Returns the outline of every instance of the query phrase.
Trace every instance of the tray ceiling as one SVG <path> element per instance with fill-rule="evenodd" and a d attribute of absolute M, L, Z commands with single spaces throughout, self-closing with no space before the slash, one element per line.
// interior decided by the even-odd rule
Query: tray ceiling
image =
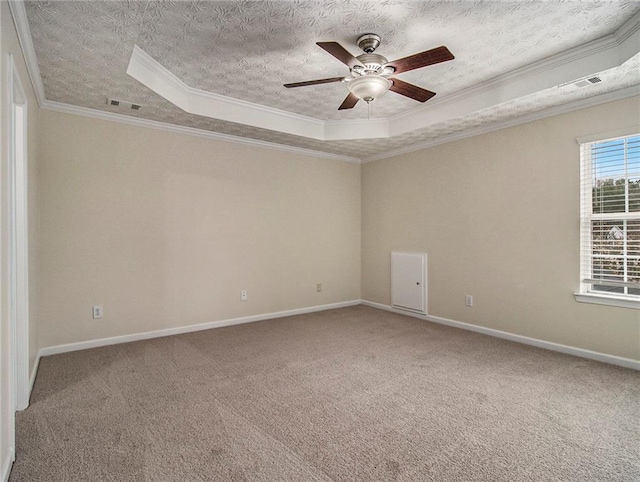
<path fill-rule="evenodd" d="M 639 85 L 640 55 L 636 51 L 620 65 L 597 72 L 603 81 L 583 89 L 548 87 L 474 110 L 468 109 L 401 134 L 385 138 L 323 141 L 185 112 L 125 73 L 136 44 L 189 87 L 326 122 L 361 121 L 398 118 L 409 112 L 428 117 L 431 107 L 460 95 L 489 84 L 497 78 L 613 34 L 640 11 L 638 1 L 532 1 L 460 2 L 299 0 L 295 1 L 77 1 L 26 1 L 24 6 L 46 100 L 230 135 L 363 159 L 552 107 Z M 355 44 L 357 36 L 368 31 L 380 34 L 383 40 L 377 52 L 392 60 L 444 44 L 457 56 L 453 61 L 398 75 L 401 79 L 437 92 L 435 100 L 421 104 L 390 92 L 372 103 L 370 113 L 364 101 L 348 112 L 336 110 L 348 92 L 344 84 L 338 83 L 285 90 L 283 83 L 347 75 L 348 68 L 314 44 L 318 41 L 337 41 L 355 55 L 361 53 Z M 107 98 L 126 100 L 144 106 L 138 111 L 126 111 L 107 105 Z"/>

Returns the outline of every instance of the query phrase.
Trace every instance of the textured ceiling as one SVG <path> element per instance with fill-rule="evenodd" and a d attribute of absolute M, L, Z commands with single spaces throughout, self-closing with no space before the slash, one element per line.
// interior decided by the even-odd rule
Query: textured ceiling
<path fill-rule="evenodd" d="M 360 33 L 375 32 L 384 38 L 377 52 L 391 60 L 441 45 L 447 45 L 457 58 L 453 61 L 402 74 L 398 77 L 436 92 L 442 98 L 563 51 L 611 34 L 640 9 L 639 1 L 489 1 L 467 2 L 298 0 L 294 1 L 124 1 L 25 1 L 27 16 L 47 100 L 112 112 L 125 113 L 105 104 L 107 97 L 143 104 L 143 110 L 128 115 L 233 135 L 361 158 L 499 121 L 579 99 L 639 84 L 638 55 L 622 66 L 602 73 L 604 82 L 588 89 L 569 91 L 550 89 L 400 136 L 384 139 L 344 141 L 319 141 L 186 113 L 125 74 L 135 43 L 190 86 L 223 95 L 324 120 L 366 119 L 369 113 L 362 101 L 351 111 L 336 110 L 347 93 L 345 84 L 338 83 L 286 90 L 283 83 L 346 75 L 348 68 L 314 44 L 318 41 L 338 41 L 356 56 L 360 53 L 354 42 Z M 386 117 L 412 109 L 428 107 L 390 92 L 372 104 L 371 117 Z"/>

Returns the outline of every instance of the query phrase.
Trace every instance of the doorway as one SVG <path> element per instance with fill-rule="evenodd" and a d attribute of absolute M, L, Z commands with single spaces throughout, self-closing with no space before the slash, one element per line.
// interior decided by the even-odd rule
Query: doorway
<path fill-rule="evenodd" d="M 9 207 L 8 218 L 8 289 L 10 342 L 12 346 L 14 404 L 16 410 L 25 410 L 29 402 L 30 387 L 29 364 L 29 311 L 28 266 L 28 228 L 27 153 L 27 99 L 15 63 L 13 55 L 9 55 L 9 108 L 10 112 L 9 133 L 9 156 L 7 182 Z"/>

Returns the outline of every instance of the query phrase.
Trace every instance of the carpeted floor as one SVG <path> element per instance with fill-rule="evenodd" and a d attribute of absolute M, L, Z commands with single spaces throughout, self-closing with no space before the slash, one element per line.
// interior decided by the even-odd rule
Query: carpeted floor
<path fill-rule="evenodd" d="M 315 481 L 371 480 L 440 481 L 640 481 L 640 373 L 439 325 L 362 306 L 354 307 L 42 358 L 29 409 L 17 415 L 17 455 L 10 481 L 210 481 L 214 480 Z"/>

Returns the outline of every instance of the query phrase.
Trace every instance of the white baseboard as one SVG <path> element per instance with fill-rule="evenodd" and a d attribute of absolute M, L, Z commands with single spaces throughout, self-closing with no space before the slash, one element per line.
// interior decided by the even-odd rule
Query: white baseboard
<path fill-rule="evenodd" d="M 22 411 L 27 409 L 30 403 L 31 393 L 32 393 L 39 365 L 42 354 L 42 350 L 39 350 L 36 356 L 35 362 L 31 372 L 29 383 L 29 390 L 27 400 L 27 404 L 24 408 L 20 408 L 16 411 Z"/>
<path fill-rule="evenodd" d="M 633 369 L 640 370 L 640 361 L 555 343 L 502 331 L 458 321 L 429 315 L 423 315 L 395 309 L 390 306 L 365 300 L 350 301 L 250 316 L 186 326 L 85 341 L 42 348 L 39 352 L 31 377 L 31 389 L 35 380 L 39 363 L 40 357 L 93 348 L 193 332 L 259 321 L 353 306 L 361 304 L 371 307 L 444 325 L 455 327 L 537 347 Z"/>
<path fill-rule="evenodd" d="M 351 300 L 353 301 L 342 302 L 277 312 L 230 319 L 199 324 L 165 329 L 147 332 L 91 340 L 42 348 L 38 354 L 38 359 L 43 356 L 47 356 L 92 348 L 162 337 L 199 331 L 265 320 L 285 317 L 346 307 L 359 305 L 361 300 Z M 32 378 L 35 379 L 35 371 Z"/>
<path fill-rule="evenodd" d="M 0 479 L 1 477 L 2 482 L 7 482 L 11 471 L 12 465 L 15 459 L 15 453 L 13 447 L 9 447 L 8 452 L 2 463 L 0 474 Z"/>
<path fill-rule="evenodd" d="M 636 370 L 640 370 L 640 361 L 574 347 L 546 341 L 489 328 L 449 319 L 430 315 L 422 315 L 399 310 L 395 309 L 390 306 L 365 300 L 361 300 L 363 305 L 417 318 L 436 323 L 479 333 L 537 347 L 585 358 Z"/>
<path fill-rule="evenodd" d="M 39 365 L 42 354 L 41 355 L 42 350 L 39 350 L 38 354 L 37 354 L 30 378 L 29 395 L 32 392 L 35 381 L 36 378 Z"/>

